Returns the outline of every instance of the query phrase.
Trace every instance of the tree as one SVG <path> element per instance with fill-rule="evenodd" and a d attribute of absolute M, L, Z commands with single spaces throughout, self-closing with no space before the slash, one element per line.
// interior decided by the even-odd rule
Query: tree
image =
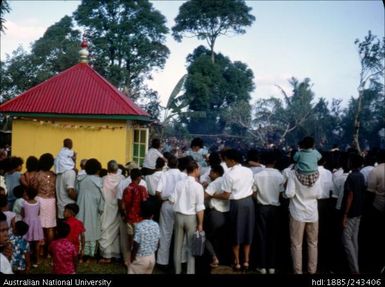
<path fill-rule="evenodd" d="M 140 97 L 154 99 L 154 91 L 150 91 L 144 84 L 145 79 L 151 79 L 151 71 L 156 68 L 163 68 L 170 51 L 164 44 L 168 30 L 165 17 L 158 11 L 154 9 L 151 3 L 147 0 L 83 0 L 74 15 L 79 25 L 83 26 L 90 41 L 89 46 L 93 58 L 92 63 L 95 69 L 126 94 L 136 100 Z"/>
<path fill-rule="evenodd" d="M 221 35 L 225 35 L 230 33 L 241 34 L 245 33 L 244 27 L 251 25 L 255 19 L 255 17 L 249 13 L 252 9 L 246 5 L 244 0 L 217 0 L 213 1 L 201 0 L 189 0 L 180 6 L 178 15 L 175 19 L 176 24 L 172 29 L 174 38 L 180 42 L 184 35 L 190 35 L 195 36 L 201 40 L 206 40 L 209 46 L 211 54 L 211 60 L 213 64 L 215 60 L 214 48 L 217 38 Z"/>
<path fill-rule="evenodd" d="M 4 14 L 9 13 L 11 9 L 10 8 L 8 1 L 9 0 L 1 0 L 0 3 L 0 32 L 4 32 L 5 28 L 4 23 L 5 21 Z"/>
<path fill-rule="evenodd" d="M 231 62 L 230 59 L 220 54 L 215 55 L 217 60 L 213 63 L 210 57 L 210 51 L 200 45 L 194 52 L 187 57 L 188 67 L 188 74 L 185 83 L 185 92 L 179 99 L 188 105 L 187 111 L 181 115 L 181 120 L 186 124 L 189 131 L 194 134 L 215 134 L 222 133 L 228 124 L 223 114 L 232 104 L 242 101 L 249 102 L 250 98 L 250 93 L 254 90 L 253 74 L 246 64 L 239 62 Z"/>
<path fill-rule="evenodd" d="M 357 38 L 354 43 L 358 46 L 358 52 L 360 59 L 360 64 L 361 68 L 360 75 L 360 81 L 358 87 L 358 95 L 356 111 L 354 117 L 354 126 L 353 141 L 359 152 L 361 152 L 359 136 L 360 134 L 361 120 L 362 104 L 365 90 L 374 88 L 374 87 L 384 85 L 378 80 L 384 79 L 384 69 L 385 47 L 385 36 L 382 41 L 372 34 L 370 30 L 362 42 Z"/>

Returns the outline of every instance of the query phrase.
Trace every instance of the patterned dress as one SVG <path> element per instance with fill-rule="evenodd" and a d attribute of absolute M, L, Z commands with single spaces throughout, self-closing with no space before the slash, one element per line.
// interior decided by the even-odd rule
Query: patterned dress
<path fill-rule="evenodd" d="M 13 270 L 25 270 L 26 268 L 26 263 L 25 254 L 30 251 L 29 243 L 21 236 L 11 235 L 10 238 L 10 242 L 12 243 L 13 251 L 12 258 L 11 262 Z"/>
<path fill-rule="evenodd" d="M 77 253 L 75 247 L 69 240 L 65 238 L 60 238 L 62 239 L 54 240 L 50 245 L 49 250 L 52 256 L 53 260 L 53 274 L 75 274 L 76 270 L 75 269 L 75 263 L 74 263 L 77 258 Z"/>

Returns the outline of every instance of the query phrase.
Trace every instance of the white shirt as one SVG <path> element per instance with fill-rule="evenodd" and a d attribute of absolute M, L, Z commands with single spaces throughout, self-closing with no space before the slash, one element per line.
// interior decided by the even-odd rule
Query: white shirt
<path fill-rule="evenodd" d="M 369 174 L 374 168 L 374 166 L 367 166 L 363 167 L 360 171 L 364 176 L 365 182 L 366 187 L 368 184 L 368 178 Z"/>
<path fill-rule="evenodd" d="M 130 176 L 128 176 L 128 177 L 120 181 L 120 182 L 117 186 L 117 192 L 116 197 L 118 200 L 122 200 L 124 191 L 129 185 L 132 181 Z M 146 182 L 142 179 L 141 180 L 138 184 L 146 188 L 147 191 L 147 186 Z"/>
<path fill-rule="evenodd" d="M 288 181 L 285 193 L 287 198 L 290 198 L 289 209 L 291 216 L 296 220 L 302 222 L 314 222 L 318 221 L 318 204 L 317 200 L 321 193 L 320 180 L 317 180 L 313 186 L 309 187 L 301 184 L 296 175 L 294 170 L 289 175 Z"/>
<path fill-rule="evenodd" d="M 158 157 L 163 157 L 162 153 L 159 150 L 154 148 L 150 148 L 145 156 L 143 164 L 143 167 L 151 169 L 155 169 L 156 167 L 156 161 Z"/>
<path fill-rule="evenodd" d="M 172 168 L 174 169 L 170 169 L 164 173 L 162 175 L 157 186 L 156 191 L 161 193 L 161 199 L 164 200 L 168 200 L 173 193 L 174 193 L 175 187 L 177 182 L 182 180 L 186 178 L 188 176 L 187 175 L 176 168 Z"/>
<path fill-rule="evenodd" d="M 259 165 L 261 166 L 254 166 L 249 168 L 252 170 L 253 174 L 254 175 L 262 171 L 265 167 L 264 165 Z"/>
<path fill-rule="evenodd" d="M 252 195 L 253 191 L 252 190 L 254 180 L 253 179 L 253 175 L 252 171 L 248 168 L 244 167 L 239 164 L 237 164 L 232 167 L 226 173 L 223 177 L 222 189 L 226 192 L 230 193 L 230 200 L 237 200 L 245 198 Z"/>
<path fill-rule="evenodd" d="M 13 274 L 11 265 L 8 259 L 1 253 L 0 254 L 0 272 L 4 274 Z"/>
<path fill-rule="evenodd" d="M 156 194 L 156 189 L 157 187 L 161 177 L 164 172 L 162 171 L 156 171 L 156 172 L 150 175 L 145 176 L 145 180 L 148 187 L 148 189 L 147 189 L 149 194 L 155 196 Z"/>
<path fill-rule="evenodd" d="M 214 209 L 220 212 L 228 212 L 230 209 L 230 204 L 229 200 L 223 200 L 212 198 L 211 198 L 209 202 L 209 206 Z M 216 179 L 208 185 L 205 191 L 205 192 L 211 196 L 217 193 L 219 194 L 224 192 L 221 188 L 223 180 L 223 177 L 219 177 Z"/>
<path fill-rule="evenodd" d="M 330 191 L 334 190 L 333 189 L 332 173 L 328 170 L 326 169 L 322 166 L 318 166 L 319 176 L 319 180 L 321 185 L 322 193 L 320 197 L 320 199 L 323 199 L 330 198 Z"/>
<path fill-rule="evenodd" d="M 333 175 L 333 181 L 334 187 L 332 197 L 337 198 L 337 202 L 335 208 L 338 210 L 340 210 L 344 194 L 344 185 L 349 173 L 339 173 L 335 175 Z"/>
<path fill-rule="evenodd" d="M 279 200 L 279 194 L 284 191 L 284 184 L 285 180 L 283 176 L 277 169 L 271 168 L 265 168 L 259 172 L 254 175 L 254 183 L 256 187 L 257 196 L 257 200 L 259 204 L 266 205 L 271 205 L 278 206 L 280 205 Z"/>
<path fill-rule="evenodd" d="M 189 176 L 186 178 L 178 182 L 175 187 L 175 192 L 171 196 L 170 201 L 174 202 L 174 211 L 186 215 L 195 215 L 200 211 L 205 209 L 204 202 L 204 193 L 202 185 L 197 182 L 194 177 Z"/>

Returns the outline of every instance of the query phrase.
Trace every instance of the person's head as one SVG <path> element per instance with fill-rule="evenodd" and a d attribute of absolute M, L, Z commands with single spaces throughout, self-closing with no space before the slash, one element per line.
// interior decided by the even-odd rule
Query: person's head
<path fill-rule="evenodd" d="M 39 170 L 46 171 L 48 171 L 53 167 L 54 163 L 54 159 L 53 155 L 49 153 L 44 153 L 46 154 L 41 155 L 39 159 L 38 166 L 39 166 Z"/>
<path fill-rule="evenodd" d="M 184 171 L 185 171 L 187 166 L 190 161 L 194 161 L 194 160 L 191 156 L 187 156 L 185 157 L 180 158 L 176 161 L 178 161 L 178 165 L 177 166 L 179 170 L 183 172 Z"/>
<path fill-rule="evenodd" d="M 142 218 L 145 219 L 151 219 L 154 215 L 156 207 L 154 202 L 151 200 L 146 200 L 141 202 L 141 206 L 140 213 Z"/>
<path fill-rule="evenodd" d="M 174 169 L 178 167 L 178 159 L 173 155 L 169 157 L 168 162 L 168 166 L 170 169 Z"/>
<path fill-rule="evenodd" d="M 21 157 L 12 156 L 9 160 L 10 171 L 20 171 L 22 170 L 22 166 L 24 162 L 22 158 Z"/>
<path fill-rule="evenodd" d="M 385 163 L 385 149 L 380 149 L 382 150 L 379 150 L 377 158 L 378 158 L 378 162 L 379 164 L 384 163 Z"/>
<path fill-rule="evenodd" d="M 98 173 L 101 169 L 102 168 L 100 163 L 97 159 L 93 158 L 92 158 L 88 160 L 87 161 L 85 166 L 85 170 L 88 175 L 94 175 L 98 174 Z"/>
<path fill-rule="evenodd" d="M 17 198 L 22 198 L 24 196 L 25 190 L 23 186 L 21 185 L 17 185 L 19 186 L 14 187 L 13 191 L 13 195 Z"/>
<path fill-rule="evenodd" d="M 348 161 L 348 166 L 350 170 L 353 170 L 361 168 L 363 164 L 363 158 L 359 155 L 355 153 L 351 153 L 349 156 Z"/>
<path fill-rule="evenodd" d="M 194 151 L 196 151 L 202 148 L 203 148 L 204 143 L 202 139 L 200 138 L 194 138 L 191 142 L 191 149 Z"/>
<path fill-rule="evenodd" d="M 7 218 L 5 214 L 4 213 L 0 211 L 0 246 L 2 246 L 7 242 L 9 237 L 8 233 L 9 227 L 7 222 Z"/>
<path fill-rule="evenodd" d="M 114 160 L 110 160 L 107 164 L 107 169 L 108 173 L 117 173 L 117 172 L 119 168 L 118 163 Z"/>
<path fill-rule="evenodd" d="M 34 156 L 29 156 L 27 159 L 26 164 L 26 168 L 28 172 L 38 171 L 39 167 L 39 160 Z"/>
<path fill-rule="evenodd" d="M 303 138 L 301 146 L 304 149 L 309 149 L 314 148 L 314 146 L 315 142 L 313 137 L 307 136 Z"/>
<path fill-rule="evenodd" d="M 0 195 L 0 209 L 2 210 L 6 210 L 8 206 L 8 202 L 7 197 L 6 195 Z"/>
<path fill-rule="evenodd" d="M 13 232 L 15 235 L 19 236 L 23 236 L 27 233 L 29 229 L 29 225 L 23 221 L 20 220 L 15 223 L 15 228 Z"/>
<path fill-rule="evenodd" d="M 134 168 L 136 169 L 132 169 L 130 173 L 131 178 L 132 182 L 134 182 L 139 183 L 142 177 L 142 171 L 141 173 L 140 169 Z"/>
<path fill-rule="evenodd" d="M 70 227 L 66 222 L 62 221 L 58 221 L 56 229 L 56 237 L 57 239 L 66 238 L 70 232 Z"/>
<path fill-rule="evenodd" d="M 63 214 L 66 219 L 71 217 L 75 217 L 78 214 L 79 210 L 79 206 L 75 203 L 69 203 L 71 204 L 67 204 L 64 209 L 64 214 Z"/>
<path fill-rule="evenodd" d="M 219 153 L 215 152 L 214 152 L 209 155 L 208 162 L 211 167 L 216 165 L 220 165 L 221 161 L 221 159 Z"/>
<path fill-rule="evenodd" d="M 72 149 L 73 145 L 73 143 L 71 139 L 67 138 L 65 140 L 64 138 L 63 145 L 63 146 L 69 149 Z"/>
<path fill-rule="evenodd" d="M 158 138 L 154 138 L 151 143 L 151 147 L 157 149 L 159 149 L 161 147 L 161 143 L 159 139 Z"/>
<path fill-rule="evenodd" d="M 5 190 L 1 185 L 0 188 L 0 197 L 2 195 L 6 196 L 6 194 Z"/>
<path fill-rule="evenodd" d="M 220 165 L 212 165 L 210 171 L 209 176 L 212 181 L 213 181 L 217 178 L 223 176 L 224 172 L 224 170 L 222 166 Z"/>
<path fill-rule="evenodd" d="M 232 149 L 228 149 L 230 150 L 226 150 L 224 154 L 224 158 L 227 166 L 230 167 L 231 167 L 242 162 L 242 158 L 241 154 L 238 150 Z"/>
<path fill-rule="evenodd" d="M 265 165 L 270 167 L 274 166 L 277 160 L 277 154 L 273 151 L 266 151 L 266 152 L 262 154 L 262 160 Z"/>
<path fill-rule="evenodd" d="M 80 168 L 83 170 L 85 170 L 85 166 L 87 161 L 87 159 L 82 159 L 80 162 Z"/>
<path fill-rule="evenodd" d="M 200 175 L 199 166 L 197 162 L 195 161 L 191 161 L 187 164 L 186 168 L 187 174 L 194 177 L 198 177 Z"/>
<path fill-rule="evenodd" d="M 27 197 L 29 200 L 33 200 L 37 195 L 38 193 L 37 189 L 33 188 L 31 188 L 31 187 L 27 189 L 26 192 Z"/>
<path fill-rule="evenodd" d="M 156 161 L 156 165 L 155 166 L 156 170 L 162 170 L 165 165 L 165 160 L 163 158 L 159 157 L 158 157 Z"/>
<path fill-rule="evenodd" d="M 260 159 L 260 154 L 256 149 L 252 149 L 247 152 L 247 161 L 253 161 L 251 162 L 259 163 Z"/>

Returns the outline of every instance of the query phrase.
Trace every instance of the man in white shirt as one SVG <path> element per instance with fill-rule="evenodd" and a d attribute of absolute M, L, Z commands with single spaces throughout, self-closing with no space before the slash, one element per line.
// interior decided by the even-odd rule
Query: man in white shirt
<path fill-rule="evenodd" d="M 198 164 L 194 161 L 193 161 L 188 164 L 187 169 L 188 178 L 178 182 L 175 187 L 175 191 L 171 196 L 170 200 L 174 202 L 175 220 L 175 234 L 174 255 L 175 273 L 180 274 L 181 272 L 183 239 L 186 235 L 187 247 L 186 245 L 187 259 L 187 274 L 195 274 L 195 258 L 192 254 L 191 247 L 192 239 L 196 230 L 199 232 L 203 231 L 203 219 L 205 206 L 204 205 L 204 195 L 203 186 L 197 182 L 200 173 Z"/>
<path fill-rule="evenodd" d="M 279 201 L 280 193 L 284 191 L 284 184 L 285 180 L 283 176 L 274 166 L 276 162 L 276 158 L 274 152 L 267 152 L 263 156 L 266 167 L 254 175 L 254 182 L 256 189 L 257 204 L 256 207 L 256 234 L 258 238 L 258 252 L 257 265 L 259 273 L 265 274 L 267 269 L 270 274 L 274 274 L 276 266 L 277 260 L 276 252 L 277 250 L 279 218 L 279 209 L 280 203 Z"/>
<path fill-rule="evenodd" d="M 317 270 L 318 250 L 318 209 L 317 200 L 320 196 L 321 192 L 319 178 L 312 187 L 302 185 L 299 181 L 294 170 L 289 175 L 288 181 L 285 193 L 286 197 L 290 199 L 289 207 L 290 217 L 290 228 L 291 250 L 294 272 L 296 274 L 302 274 L 302 247 L 304 231 L 307 233 L 308 254 L 308 263 L 307 270 L 310 274 L 314 274 Z"/>
<path fill-rule="evenodd" d="M 169 263 L 169 252 L 173 231 L 175 219 L 175 215 L 173 206 L 173 202 L 170 199 L 174 192 L 175 187 L 177 182 L 183 179 L 187 176 L 186 174 L 181 172 L 178 168 L 178 161 L 175 156 L 171 156 L 168 162 L 169 170 L 163 173 L 159 181 L 156 191 L 157 195 L 162 202 L 160 213 L 159 223 L 160 229 L 160 243 L 159 248 L 157 254 L 157 264 L 164 265 L 161 267 L 165 268 Z"/>
<path fill-rule="evenodd" d="M 154 172 L 156 164 L 156 160 L 160 157 L 166 160 L 163 155 L 159 150 L 161 147 L 161 143 L 159 139 L 153 139 L 151 145 L 151 147 L 146 154 L 144 159 L 142 171 L 143 175 L 145 176 Z"/>

